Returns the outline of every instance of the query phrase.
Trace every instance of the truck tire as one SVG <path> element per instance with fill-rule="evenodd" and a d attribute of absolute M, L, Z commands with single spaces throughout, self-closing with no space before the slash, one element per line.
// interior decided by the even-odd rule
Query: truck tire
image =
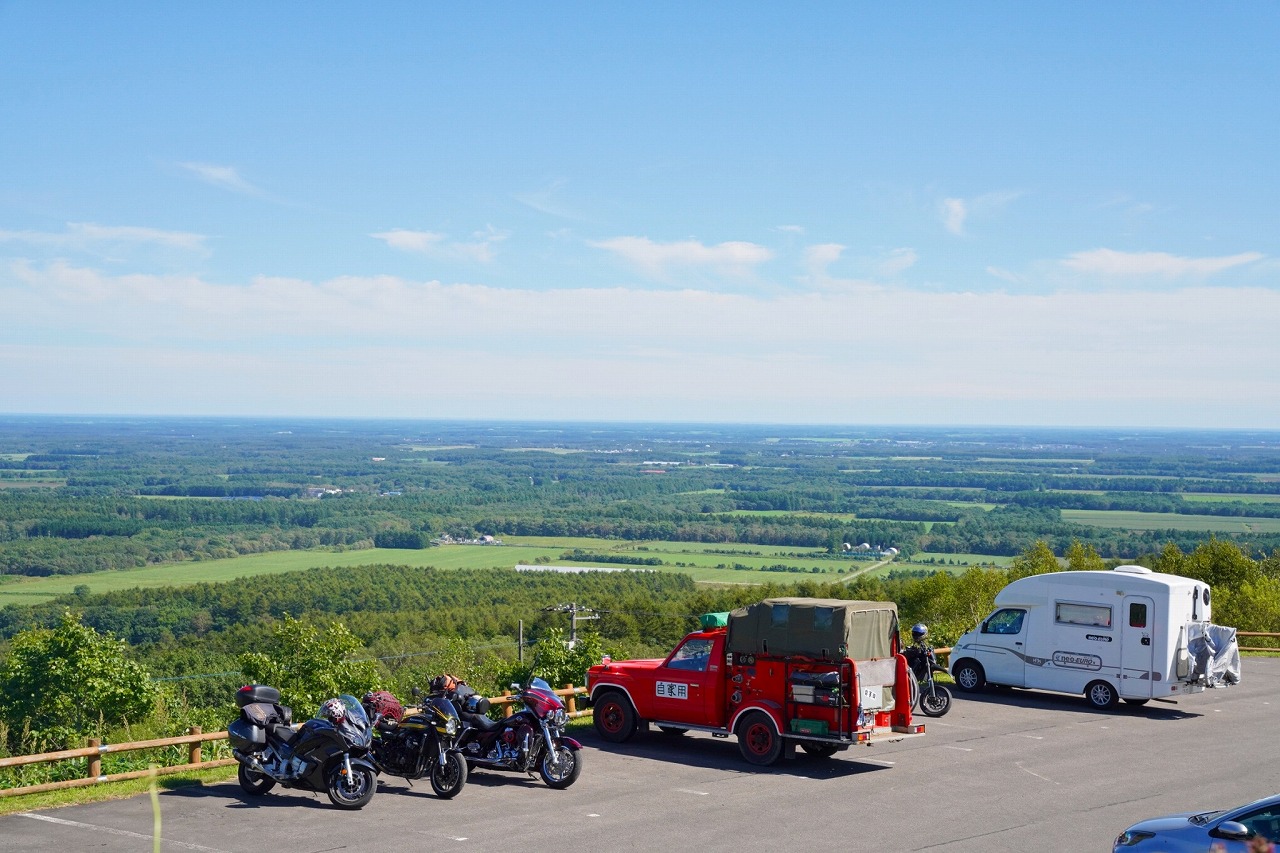
<path fill-rule="evenodd" d="M 603 740 L 612 743 L 622 743 L 630 739 L 637 729 L 637 720 L 635 711 L 627 697 L 619 691 L 608 690 L 601 693 L 593 702 L 593 722 L 596 731 Z"/>
<path fill-rule="evenodd" d="M 1093 681 L 1086 687 L 1085 696 L 1091 706 L 1099 710 L 1111 710 L 1118 702 L 1118 694 L 1116 690 L 1110 683 L 1103 681 Z"/>
<path fill-rule="evenodd" d="M 970 659 L 965 659 L 958 662 L 953 669 L 952 674 L 958 688 L 965 692 L 980 692 L 986 685 L 985 673 L 980 663 Z"/>
<path fill-rule="evenodd" d="M 782 751 L 782 739 L 775 728 L 772 718 L 762 711 L 750 711 L 741 719 L 736 728 L 736 734 L 741 755 L 749 762 L 759 766 L 768 766 L 777 761 Z"/>

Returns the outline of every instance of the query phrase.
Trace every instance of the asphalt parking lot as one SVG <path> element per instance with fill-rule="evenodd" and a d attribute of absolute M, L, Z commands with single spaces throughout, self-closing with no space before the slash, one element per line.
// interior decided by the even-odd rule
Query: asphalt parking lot
<path fill-rule="evenodd" d="M 247 798 L 233 782 L 160 793 L 161 849 L 232 853 L 402 850 L 423 846 L 442 851 L 466 846 L 606 850 L 731 850 L 972 851 L 1108 851 L 1117 832 L 1136 820 L 1166 812 L 1231 805 L 1280 791 L 1280 658 L 1245 658 L 1242 684 L 1167 703 L 1097 712 L 1080 698 L 1013 689 L 956 698 L 948 716 L 927 722 L 926 737 L 850 751 L 826 760 L 803 756 L 760 771 L 740 760 L 735 742 L 693 734 L 673 737 L 653 731 L 619 747 L 599 741 L 590 729 L 577 732 L 586 746 L 583 776 L 572 788 L 556 792 L 527 776 L 476 771 L 456 800 L 439 801 L 426 783 L 385 780 L 370 806 L 356 813 L 339 812 L 321 795 L 277 790 L 262 798 Z M 0 851 L 136 851 L 152 849 L 154 814 L 149 796 L 0 817 Z"/>

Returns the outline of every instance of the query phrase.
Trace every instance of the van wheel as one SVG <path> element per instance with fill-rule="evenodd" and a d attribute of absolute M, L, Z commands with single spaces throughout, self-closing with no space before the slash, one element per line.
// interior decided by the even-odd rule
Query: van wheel
<path fill-rule="evenodd" d="M 736 733 L 741 754 L 749 762 L 756 765 L 765 766 L 773 764 L 779 757 L 782 751 L 782 740 L 775 728 L 772 719 L 762 711 L 752 711 L 743 716 L 736 729 Z"/>
<path fill-rule="evenodd" d="M 623 743 L 633 736 L 637 728 L 636 714 L 629 701 L 620 691 L 610 690 L 601 694 L 593 703 L 593 720 L 595 729 L 602 739 L 611 743 Z"/>
<path fill-rule="evenodd" d="M 1101 710 L 1108 710 L 1114 707 L 1118 702 L 1118 695 L 1114 687 L 1105 681 L 1096 681 L 1091 683 L 1086 687 L 1085 696 L 1089 703 L 1095 708 Z"/>
<path fill-rule="evenodd" d="M 951 673 L 957 686 L 964 692 L 977 692 L 982 690 L 986 684 L 985 673 L 980 663 L 970 659 L 965 659 L 956 664 Z"/>

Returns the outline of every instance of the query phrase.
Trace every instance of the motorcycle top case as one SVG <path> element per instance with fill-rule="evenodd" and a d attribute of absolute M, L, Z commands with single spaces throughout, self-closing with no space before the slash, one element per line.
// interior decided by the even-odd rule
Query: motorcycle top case
<path fill-rule="evenodd" d="M 250 704 L 257 703 L 278 704 L 281 698 L 279 690 L 272 686 L 256 685 L 246 685 L 238 689 L 236 693 L 236 702 L 238 707 L 242 708 Z"/>

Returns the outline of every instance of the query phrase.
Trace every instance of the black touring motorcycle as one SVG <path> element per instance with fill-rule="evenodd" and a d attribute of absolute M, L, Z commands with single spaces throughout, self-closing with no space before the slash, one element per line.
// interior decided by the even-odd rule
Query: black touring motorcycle
<path fill-rule="evenodd" d="M 911 628 L 912 645 L 904 648 L 902 653 L 906 659 L 914 677 L 912 687 L 913 708 L 917 706 L 926 715 L 932 717 L 940 717 L 946 714 L 951 705 L 952 697 L 950 690 L 943 685 L 937 683 L 934 677 L 934 672 L 946 672 L 945 668 L 938 663 L 933 647 L 925 641 L 929 630 L 923 623 L 917 623 Z"/>
<path fill-rule="evenodd" d="M 306 721 L 296 730 L 291 726 L 292 710 L 279 704 L 280 694 L 276 688 L 263 685 L 245 685 L 236 692 L 236 701 L 241 710 L 239 717 L 228 725 L 228 733 L 234 756 L 239 763 L 238 783 L 247 794 L 264 795 L 278 784 L 286 788 L 325 792 L 335 806 L 345 809 L 359 809 L 366 805 L 376 792 L 377 770 L 367 759 L 371 742 L 371 722 L 354 696 L 344 695 L 324 701 L 315 718 Z"/>

